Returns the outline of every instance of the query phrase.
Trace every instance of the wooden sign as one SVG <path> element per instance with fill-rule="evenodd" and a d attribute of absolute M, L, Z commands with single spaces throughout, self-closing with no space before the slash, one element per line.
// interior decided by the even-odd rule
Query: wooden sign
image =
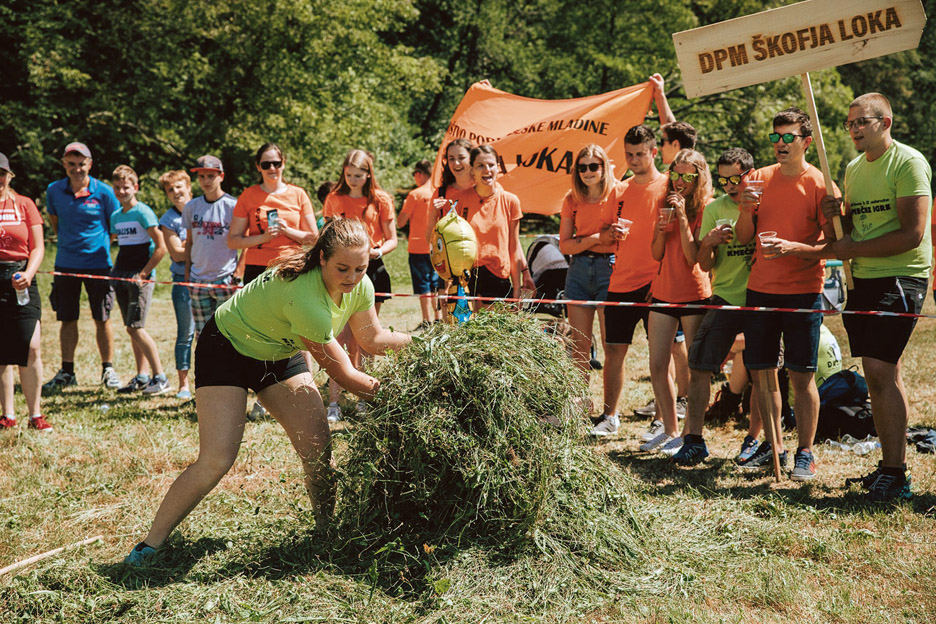
<path fill-rule="evenodd" d="M 926 19 L 921 0 L 807 0 L 798 3 L 674 34 L 673 38 L 687 96 L 693 98 L 877 57 L 918 47 Z"/>

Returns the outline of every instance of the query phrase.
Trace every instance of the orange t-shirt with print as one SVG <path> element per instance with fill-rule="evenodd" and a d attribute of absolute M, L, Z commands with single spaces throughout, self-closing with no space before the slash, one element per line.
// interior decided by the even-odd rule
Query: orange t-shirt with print
<path fill-rule="evenodd" d="M 611 188 L 608 196 L 605 200 L 593 203 L 576 201 L 571 189 L 565 196 L 560 213 L 561 219 L 571 219 L 573 223 L 573 236 L 585 237 L 599 232 L 605 224 L 601 219 L 608 203 L 613 201 L 616 196 L 615 191 L 616 185 Z M 613 253 L 616 245 L 612 242 L 608 245 L 596 245 L 587 250 L 596 253 Z M 616 202 L 614 206 L 616 212 Z"/>
<path fill-rule="evenodd" d="M 233 212 L 233 217 L 247 218 L 247 229 L 244 236 L 251 236 L 266 233 L 268 226 L 267 214 L 272 210 L 277 210 L 279 222 L 296 229 L 304 230 L 303 217 L 307 215 L 314 215 L 314 209 L 308 195 L 302 188 L 287 183 L 285 190 L 280 193 L 267 193 L 258 185 L 251 186 L 239 196 Z M 296 242 L 284 235 L 279 235 L 271 240 L 255 247 L 246 249 L 246 264 L 266 267 L 284 251 L 298 247 Z"/>
<path fill-rule="evenodd" d="M 377 206 L 369 205 L 368 197 L 353 198 L 348 195 L 340 195 L 334 192 L 330 193 L 326 198 L 323 208 L 323 217 L 328 218 L 340 217 L 356 219 L 363 222 L 371 239 L 371 247 L 381 246 L 385 240 L 381 223 L 393 220 L 395 215 L 393 201 L 389 194 L 382 190 L 375 191 Z"/>
<path fill-rule="evenodd" d="M 467 220 L 474 230 L 478 240 L 478 256 L 474 266 L 486 267 L 493 275 L 503 279 L 509 279 L 511 275 L 512 259 L 509 252 L 511 226 L 514 221 L 519 221 L 522 217 L 520 202 L 517 196 L 498 187 L 490 197 L 482 198 L 473 190 L 469 193 L 463 191 L 458 207 L 458 214 Z"/>
<path fill-rule="evenodd" d="M 407 215 L 409 219 L 409 227 L 408 250 L 409 254 L 426 254 L 430 252 L 429 244 L 425 237 L 428 219 L 432 207 L 431 203 L 436 190 L 428 182 L 423 185 L 411 191 L 405 198 L 400 215 Z"/>
<path fill-rule="evenodd" d="M 822 227 L 827 221 L 819 206 L 827 193 L 822 173 L 812 165 L 808 165 L 802 173 L 796 176 L 786 176 L 780 173 L 780 164 L 775 164 L 757 170 L 758 177 L 764 181 L 764 190 L 757 212 L 756 233 L 775 231 L 780 239 L 814 245 L 824 238 Z M 766 259 L 757 243 L 748 284 L 749 290 L 769 294 L 799 294 L 820 293 L 823 288 L 825 261 L 789 255 L 771 259 Z"/>
<path fill-rule="evenodd" d="M 617 241 L 615 252 L 615 263 L 609 286 L 609 292 L 624 293 L 637 290 L 649 284 L 658 273 L 660 263 L 653 259 L 651 252 L 651 245 L 658 209 L 664 200 L 668 189 L 668 177 L 661 174 L 649 184 L 638 184 L 631 178 L 619 184 L 612 193 L 612 197 L 604 205 L 601 219 L 604 224 L 614 224 L 619 217 L 633 221 L 627 238 L 622 241 Z"/>
<path fill-rule="evenodd" d="M 651 291 L 653 298 L 670 303 L 686 303 L 709 298 L 712 293 L 710 278 L 707 272 L 703 271 L 695 260 L 690 267 L 682 248 L 681 237 L 676 227 L 665 233 L 664 248 L 664 256 L 661 262 L 658 276 L 654 279 Z M 700 209 L 692 226 L 693 233 L 697 232 L 701 224 L 703 210 Z"/>

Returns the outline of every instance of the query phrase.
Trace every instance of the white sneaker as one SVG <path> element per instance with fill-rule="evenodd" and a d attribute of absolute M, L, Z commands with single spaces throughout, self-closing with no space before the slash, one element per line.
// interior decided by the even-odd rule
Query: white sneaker
<path fill-rule="evenodd" d="M 659 434 L 650 440 L 639 446 L 639 450 L 644 452 L 655 451 L 675 438 L 664 431 Z"/>
<path fill-rule="evenodd" d="M 684 441 L 681 435 L 673 438 L 659 449 L 660 452 L 669 456 L 673 456 L 680 450 L 683 445 Z"/>
<path fill-rule="evenodd" d="M 619 417 L 603 415 L 599 421 L 595 425 L 590 432 L 591 436 L 601 437 L 615 435 L 618 433 L 619 427 Z"/>
<path fill-rule="evenodd" d="M 108 365 L 103 371 L 101 380 L 101 384 L 107 387 L 115 390 L 121 387 L 121 383 L 117 374 L 114 368 Z"/>
<path fill-rule="evenodd" d="M 340 408 L 338 403 L 329 403 L 327 410 L 327 421 L 330 423 L 334 423 L 342 421 L 342 417 Z"/>
<path fill-rule="evenodd" d="M 268 411 L 257 401 L 256 401 L 248 414 L 248 419 L 252 421 L 256 421 L 265 417 Z"/>
<path fill-rule="evenodd" d="M 678 419 L 685 419 L 688 407 L 688 397 L 682 397 L 677 397 L 675 405 L 676 414 Z"/>
<path fill-rule="evenodd" d="M 664 431 L 664 425 L 661 420 L 655 419 L 651 424 L 649 428 L 642 436 L 642 441 L 650 441 Z"/>

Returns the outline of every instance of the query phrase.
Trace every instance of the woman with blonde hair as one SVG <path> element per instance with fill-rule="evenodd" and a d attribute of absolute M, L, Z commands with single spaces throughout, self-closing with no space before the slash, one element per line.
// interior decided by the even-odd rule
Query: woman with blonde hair
<path fill-rule="evenodd" d="M 706 304 L 712 293 L 709 275 L 698 266 L 697 258 L 700 235 L 699 230 L 704 207 L 711 200 L 712 190 L 711 175 L 703 154 L 685 148 L 677 153 L 669 168 L 670 190 L 659 209 L 651 246 L 652 257 L 661 262 L 660 270 L 651 287 L 652 303 L 665 303 Z M 644 451 L 660 450 L 669 455 L 675 454 L 682 445 L 682 438 L 678 433 L 675 407 L 676 391 L 673 378 L 669 375 L 670 353 L 678 326 L 682 324 L 687 344 L 691 344 L 706 310 L 698 308 L 652 308 L 649 315 L 648 338 L 651 381 L 657 409 L 657 418 L 664 423 L 664 430 L 639 448 Z"/>

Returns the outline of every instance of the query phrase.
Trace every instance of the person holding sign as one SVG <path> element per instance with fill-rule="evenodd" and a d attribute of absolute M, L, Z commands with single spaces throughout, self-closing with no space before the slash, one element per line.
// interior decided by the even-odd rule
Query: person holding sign
<path fill-rule="evenodd" d="M 846 235 L 831 245 L 831 251 L 842 260 L 852 259 L 854 289 L 849 292 L 845 311 L 870 310 L 919 314 L 924 302 L 932 259 L 929 225 L 931 204 L 931 167 L 920 152 L 893 139 L 891 135 L 894 119 L 889 100 L 879 93 L 867 93 L 856 98 L 850 105 L 845 127 L 860 154 L 846 167 L 843 225 Z M 865 487 L 872 502 L 888 502 L 912 497 L 910 476 L 905 464 L 908 403 L 901 375 L 900 358 L 916 324 L 916 318 L 862 315 L 852 314 L 843 318 L 853 357 L 861 357 L 870 395 L 874 423 L 881 441 L 883 457 L 876 470 L 865 476 L 847 480 Z M 840 198 L 826 198 L 822 206 L 827 216 L 840 214 Z"/>
<path fill-rule="evenodd" d="M 571 256 L 565 284 L 565 297 L 569 299 L 603 301 L 607 299 L 608 286 L 614 265 L 613 251 L 616 245 L 609 230 L 602 230 L 601 216 L 605 203 L 615 196 L 612 192 L 616 185 L 609 159 L 603 148 L 593 143 L 581 149 L 576 157 L 572 172 L 572 187 L 563 200 L 560 221 L 559 250 L 564 254 Z M 595 306 L 568 305 L 569 324 L 572 328 L 573 359 L 587 378 L 590 367 L 590 352 Z M 602 343 L 605 335 L 605 309 L 597 308 Z"/>
<path fill-rule="evenodd" d="M 834 240 L 834 230 L 820 209 L 826 194 L 824 179 L 820 171 L 806 161 L 805 154 L 812 142 L 812 127 L 808 114 L 796 108 L 789 108 L 775 114 L 770 138 L 777 163 L 757 170 L 750 177 L 761 184 L 748 184 L 743 193 L 740 213 L 735 229 L 738 241 L 744 245 L 758 238 L 746 295 L 746 306 L 820 309 L 824 272 L 821 258 L 829 241 Z M 819 399 L 815 379 L 821 317 L 818 313 L 756 312 L 747 314 L 744 328 L 746 366 L 753 371 L 754 396 L 769 397 L 767 405 L 758 405 L 767 431 L 775 431 L 779 442 L 779 424 L 774 416 L 780 413 L 781 399 L 776 378 L 779 364 L 781 336 L 784 344 L 783 355 L 793 388 L 798 443 L 791 480 L 804 481 L 815 478 L 816 468 L 812 447 L 818 421 Z M 773 452 L 769 437 L 745 465 L 752 466 L 768 465 Z M 786 463 L 786 453 L 781 452 L 779 462 Z"/>
<path fill-rule="evenodd" d="M 700 219 L 712 193 L 711 175 L 703 155 L 693 150 L 683 150 L 677 153 L 669 169 L 670 190 L 658 208 L 651 244 L 651 256 L 660 263 L 660 269 L 651 287 L 652 303 L 673 303 L 706 304 L 711 294 L 711 284 L 708 274 L 699 267 L 698 260 Z M 658 419 L 663 422 L 664 430 L 640 446 L 641 451 L 660 451 L 671 455 L 679 451 L 684 439 L 677 431 L 676 390 L 670 370 L 671 349 L 680 321 L 687 341 L 691 345 L 705 311 L 697 308 L 652 308 L 649 314 L 648 338 L 650 373 Z"/>

